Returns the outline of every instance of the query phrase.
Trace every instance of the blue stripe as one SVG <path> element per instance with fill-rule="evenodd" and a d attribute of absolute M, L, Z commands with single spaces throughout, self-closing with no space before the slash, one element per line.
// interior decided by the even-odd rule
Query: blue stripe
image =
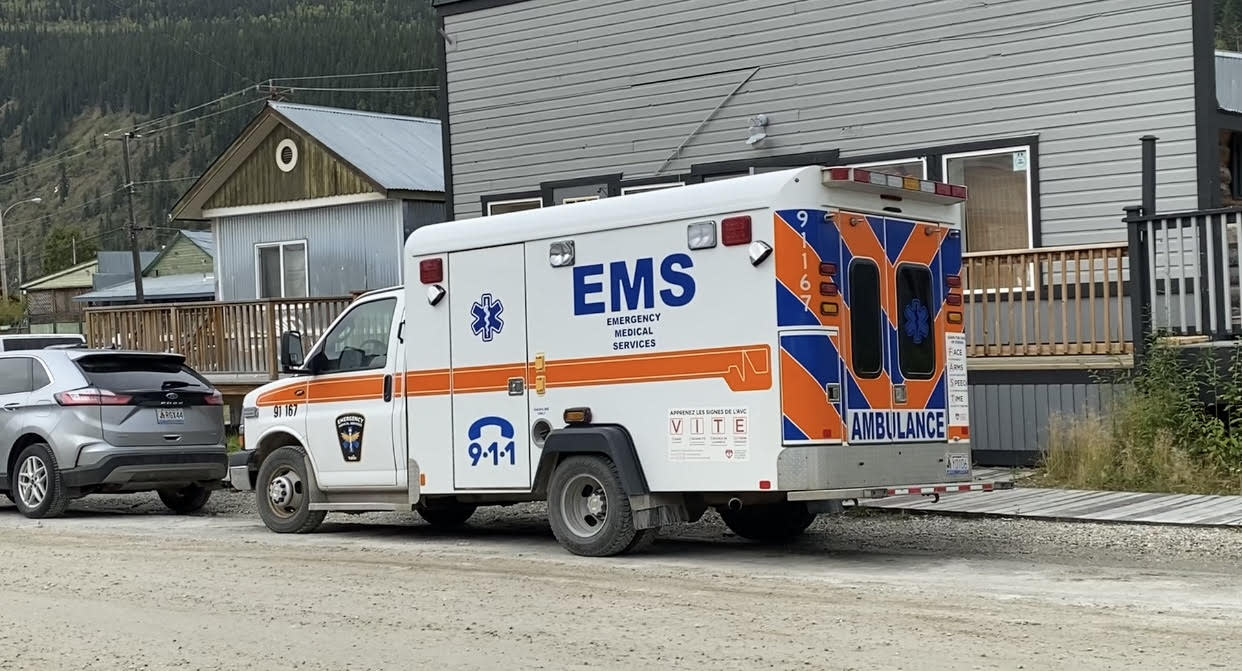
<path fill-rule="evenodd" d="M 821 387 L 825 385 L 835 383 L 839 378 L 840 357 L 829 336 L 825 334 L 799 334 L 780 337 L 781 348 L 806 369 Z"/>
<path fill-rule="evenodd" d="M 782 327 L 797 326 L 820 326 L 820 321 L 797 296 L 790 292 L 778 279 L 776 283 L 778 320 L 778 326 Z"/>
<path fill-rule="evenodd" d="M 788 441 L 805 441 L 809 439 L 796 425 L 785 416 L 783 416 L 783 440 Z"/>

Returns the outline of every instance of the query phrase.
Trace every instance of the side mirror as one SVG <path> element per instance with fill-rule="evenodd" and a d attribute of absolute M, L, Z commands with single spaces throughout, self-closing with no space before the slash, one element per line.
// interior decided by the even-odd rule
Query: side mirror
<path fill-rule="evenodd" d="M 283 332 L 280 338 L 280 362 L 282 372 L 287 373 L 303 372 L 304 360 L 304 351 L 301 334 L 295 331 Z"/>

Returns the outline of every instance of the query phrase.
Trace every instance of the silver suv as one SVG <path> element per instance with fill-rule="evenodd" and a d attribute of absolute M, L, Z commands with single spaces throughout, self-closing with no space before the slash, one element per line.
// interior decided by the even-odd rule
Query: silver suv
<path fill-rule="evenodd" d="M 228 472 L 221 395 L 178 355 L 96 350 L 43 350 L 0 354 L 0 487 L 26 517 L 39 518 L 60 515 L 70 500 L 90 494 L 157 491 L 164 504 L 179 514 L 200 510 Z"/>

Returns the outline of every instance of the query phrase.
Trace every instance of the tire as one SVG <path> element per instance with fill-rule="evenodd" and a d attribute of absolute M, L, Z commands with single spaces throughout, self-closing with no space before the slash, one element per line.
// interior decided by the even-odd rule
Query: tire
<path fill-rule="evenodd" d="M 189 514 L 201 510 L 211 497 L 212 491 L 206 487 L 199 484 L 192 484 L 179 489 L 161 489 L 157 493 L 163 504 L 176 514 Z"/>
<path fill-rule="evenodd" d="M 804 503 L 785 502 L 781 503 L 746 506 L 737 511 L 731 511 L 725 508 L 719 510 L 720 516 L 731 531 L 738 536 L 749 540 L 766 543 L 781 543 L 790 541 L 801 535 L 816 520 L 817 514 L 809 511 Z"/>
<path fill-rule="evenodd" d="M 36 443 L 23 450 L 17 459 L 10 483 L 10 494 L 19 511 L 26 517 L 36 519 L 57 517 L 64 513 L 69 501 L 54 454 L 46 444 Z"/>
<path fill-rule="evenodd" d="M 549 520 L 555 537 L 564 548 L 576 555 L 596 557 L 613 556 L 642 549 L 654 539 L 657 529 L 635 530 L 633 522 L 633 514 L 628 497 L 624 491 L 617 468 L 611 460 L 595 456 L 571 456 L 558 465 L 549 483 L 548 506 Z"/>
<path fill-rule="evenodd" d="M 301 447 L 287 446 L 276 450 L 262 463 L 256 483 L 256 502 L 260 517 L 268 528 L 277 533 L 293 533 L 302 534 L 316 531 L 326 516 L 326 511 L 311 511 L 308 488 L 305 454 Z"/>
<path fill-rule="evenodd" d="M 420 516 L 434 528 L 446 530 L 462 527 L 476 511 L 477 506 L 473 504 L 467 504 L 454 501 L 436 501 L 428 503 L 426 502 L 418 504 L 417 509 Z"/>

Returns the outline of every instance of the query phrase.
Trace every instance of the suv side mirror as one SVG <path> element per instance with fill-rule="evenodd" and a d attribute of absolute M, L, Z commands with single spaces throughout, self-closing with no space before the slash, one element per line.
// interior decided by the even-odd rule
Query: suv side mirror
<path fill-rule="evenodd" d="M 283 332 L 280 338 L 280 361 L 282 373 L 290 373 L 303 372 L 304 360 L 304 349 L 301 334 L 295 331 Z"/>

